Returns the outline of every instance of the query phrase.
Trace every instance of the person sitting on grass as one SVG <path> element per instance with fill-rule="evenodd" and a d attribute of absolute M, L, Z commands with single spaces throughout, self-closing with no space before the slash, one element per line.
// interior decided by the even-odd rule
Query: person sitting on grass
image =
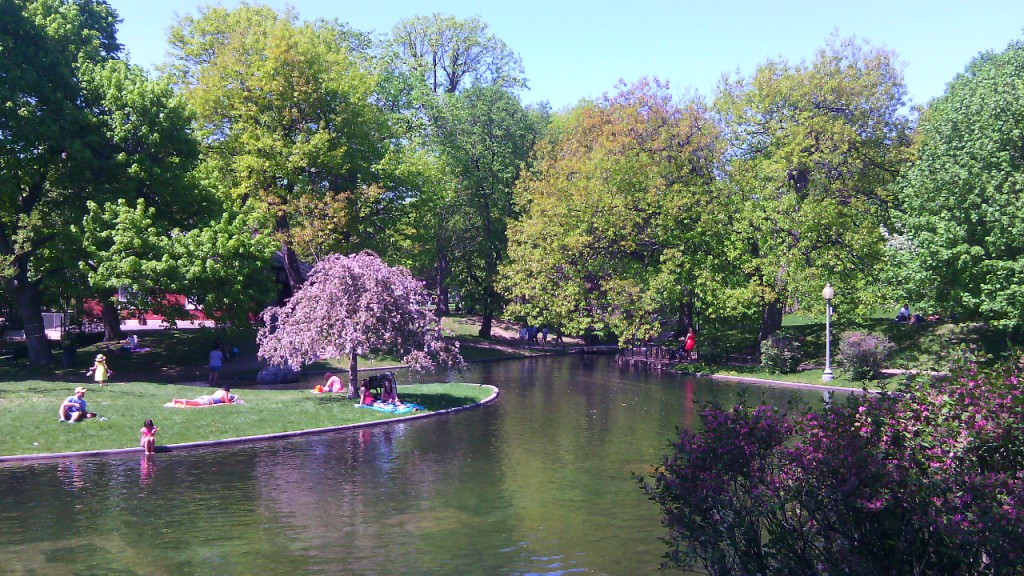
<path fill-rule="evenodd" d="M 345 387 L 340 377 L 328 371 L 325 375 L 326 382 L 323 387 L 325 392 L 334 393 L 339 393 L 344 391 Z"/>
<path fill-rule="evenodd" d="M 95 415 L 87 412 L 87 406 L 84 398 L 87 388 L 79 386 L 75 390 L 74 395 L 68 397 L 59 407 L 58 418 L 60 422 L 65 422 L 74 423 L 84 418 L 94 417 Z"/>
<path fill-rule="evenodd" d="M 361 403 L 362 405 L 371 406 L 377 401 L 373 394 L 370 387 L 369 379 L 362 379 L 360 389 Z"/>
<path fill-rule="evenodd" d="M 384 379 L 381 396 L 381 402 L 393 404 L 399 406 L 403 405 L 399 400 L 397 393 L 397 386 L 392 376 Z"/>
<path fill-rule="evenodd" d="M 211 395 L 206 395 L 200 396 L 194 399 L 174 399 L 167 405 L 178 407 L 189 407 L 208 406 L 220 404 L 224 404 L 245 403 L 237 396 L 230 393 L 230 388 L 226 386 Z"/>
<path fill-rule="evenodd" d="M 155 447 L 155 436 L 158 429 L 151 418 L 144 421 L 144 425 L 140 430 L 140 444 L 144 449 L 146 454 L 153 454 L 156 452 Z"/>

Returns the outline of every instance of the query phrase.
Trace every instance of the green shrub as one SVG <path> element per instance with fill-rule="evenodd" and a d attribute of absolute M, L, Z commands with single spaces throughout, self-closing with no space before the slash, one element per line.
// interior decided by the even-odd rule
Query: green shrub
<path fill-rule="evenodd" d="M 883 363 L 896 347 L 889 339 L 882 335 L 859 332 L 847 332 L 842 335 L 839 344 L 839 351 L 838 358 L 845 372 L 854 380 L 874 379 L 882 368 Z"/>
<path fill-rule="evenodd" d="M 800 344 L 795 338 L 783 333 L 778 333 L 761 342 L 761 366 L 775 373 L 787 374 L 796 372 L 801 362 L 801 357 L 799 352 Z"/>

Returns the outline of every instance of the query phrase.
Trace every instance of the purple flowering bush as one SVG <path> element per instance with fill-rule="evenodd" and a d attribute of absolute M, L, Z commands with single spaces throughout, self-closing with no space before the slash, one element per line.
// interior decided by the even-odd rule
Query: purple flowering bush
<path fill-rule="evenodd" d="M 857 332 L 847 332 L 842 335 L 839 342 L 838 358 L 845 371 L 849 374 L 851 379 L 860 381 L 875 378 L 883 367 L 883 363 L 895 348 L 894 344 L 884 336 L 876 334 Z"/>
<path fill-rule="evenodd" d="M 1024 574 L 1024 399 L 1015 366 L 983 371 L 969 364 L 950 377 L 924 385 L 909 384 L 890 394 L 852 394 L 820 412 L 794 406 L 785 410 L 763 406 L 707 407 L 702 413 L 703 431 L 683 431 L 652 478 L 639 478 L 643 490 L 661 507 L 668 532 L 665 566 L 701 569 L 712 575 L 911 574 L 927 575 Z"/>

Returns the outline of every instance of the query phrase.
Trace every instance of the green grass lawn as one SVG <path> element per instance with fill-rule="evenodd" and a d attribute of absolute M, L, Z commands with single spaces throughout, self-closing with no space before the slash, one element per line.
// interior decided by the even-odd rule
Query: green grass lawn
<path fill-rule="evenodd" d="M 83 373 L 91 366 L 96 355 L 102 352 L 107 358 L 107 364 L 115 373 L 112 381 L 138 380 L 158 382 L 169 382 L 206 379 L 209 353 L 217 337 L 228 350 L 237 348 L 239 353 L 226 360 L 225 370 L 230 371 L 234 366 L 251 365 L 247 372 L 253 379 L 257 371 L 255 365 L 257 348 L 254 328 L 230 330 L 217 328 L 179 330 L 173 329 L 138 331 L 139 346 L 148 350 L 144 352 L 127 352 L 121 350 L 121 342 L 100 342 L 78 348 L 74 365 L 63 369 L 61 351 L 57 343 L 53 343 L 56 367 L 43 369 L 30 367 L 25 359 L 0 365 L 0 381 L 29 380 L 61 380 L 71 382 L 88 382 Z"/>
<path fill-rule="evenodd" d="M 845 376 L 841 370 L 833 369 L 833 380 L 827 383 L 822 381 L 823 369 L 810 369 L 788 374 L 774 373 L 759 366 L 728 366 L 726 367 L 703 367 L 698 370 L 702 373 L 723 376 L 733 376 L 806 384 L 813 384 L 837 388 L 860 389 L 866 386 L 869 389 L 876 389 L 890 380 L 884 380 L 863 382 L 852 380 Z"/>
<path fill-rule="evenodd" d="M 306 390 L 233 390 L 247 403 L 203 408 L 167 408 L 162 405 L 173 398 L 191 398 L 213 391 L 208 388 L 147 382 L 116 383 L 105 386 L 91 386 L 85 398 L 91 411 L 107 420 L 92 419 L 74 424 L 58 423 L 57 407 L 73 390 L 74 384 L 33 380 L 18 382 L 0 382 L 0 412 L 5 416 L 0 422 L 0 455 L 71 452 L 137 447 L 140 429 L 146 419 L 153 419 L 158 429 L 157 444 L 165 445 L 285 432 L 391 419 L 397 416 L 354 406 L 356 402 L 341 395 L 315 395 Z M 474 404 L 490 395 L 492 389 L 473 384 L 446 383 L 405 385 L 399 387 L 400 400 L 423 405 L 426 412 Z"/>

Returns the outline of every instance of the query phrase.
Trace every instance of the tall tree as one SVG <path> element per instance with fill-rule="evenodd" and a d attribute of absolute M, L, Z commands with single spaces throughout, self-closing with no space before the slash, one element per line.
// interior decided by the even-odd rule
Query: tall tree
<path fill-rule="evenodd" d="M 151 209 L 158 228 L 166 230 L 172 227 L 191 228 L 206 214 L 217 209 L 208 194 L 203 193 L 192 176 L 199 155 L 199 147 L 190 130 L 191 116 L 183 100 L 177 98 L 166 81 L 150 79 L 143 69 L 114 59 L 103 64 L 82 66 L 83 88 L 97 126 L 103 134 L 103 146 L 95 150 L 95 155 L 103 160 L 102 170 L 92 175 L 93 200 L 98 203 L 141 200 Z M 64 251 L 85 263 L 102 304 L 106 340 L 122 339 L 118 304 L 115 298 L 118 288 L 133 284 L 114 284 L 97 273 L 95 263 L 109 257 L 102 247 L 96 246 L 101 252 Z M 98 213 L 99 205 L 90 205 L 90 216 Z M 74 244 L 85 247 L 90 243 L 79 240 Z"/>
<path fill-rule="evenodd" d="M 54 361 L 43 329 L 41 310 L 43 281 L 61 271 L 45 266 L 40 256 L 45 249 L 60 253 L 62 235 L 70 223 L 81 222 L 91 182 L 108 165 L 101 156 L 105 148 L 103 135 L 94 118 L 94 104 L 83 90 L 84 67 L 109 61 L 122 50 L 115 37 L 116 13 L 101 0 L 10 0 L 0 3 L 0 91 L 0 253 L 4 257 L 3 277 L 25 331 L 29 360 L 33 365 L 49 365 Z M 72 249 L 73 242 L 62 247 Z"/>
<path fill-rule="evenodd" d="M 436 291 L 436 311 L 440 316 L 450 313 L 449 287 L 455 264 L 468 239 L 459 231 L 466 226 L 458 192 L 459 179 L 439 148 L 437 123 L 445 121 L 444 106 L 438 104 L 442 97 L 485 86 L 499 87 L 511 92 L 526 86 L 521 59 L 500 39 L 489 33 L 487 24 L 478 18 L 460 19 L 440 14 L 403 19 L 393 27 L 390 43 L 391 78 L 400 79 L 404 95 L 402 111 L 406 133 L 405 148 L 412 163 L 404 169 L 416 175 L 411 181 L 416 199 L 409 228 L 417 270 L 431 279 Z"/>
<path fill-rule="evenodd" d="M 1024 327 L 1024 225 L 1017 216 L 1024 210 L 1024 145 L 1020 136 L 1024 131 L 1024 42 L 1015 41 L 1000 53 L 986 52 L 973 59 L 963 72 L 948 85 L 945 94 L 932 102 L 920 122 L 918 157 L 902 176 L 898 186 L 901 207 L 897 229 L 903 240 L 892 244 L 895 276 L 919 308 L 988 321 L 1008 327 Z"/>
<path fill-rule="evenodd" d="M 171 29 L 170 43 L 174 52 L 170 72 L 181 91 L 197 112 L 199 130 L 205 145 L 205 159 L 237 204 L 271 215 L 283 251 L 289 282 L 293 288 L 302 284 L 303 276 L 295 249 L 295 236 L 348 244 L 356 240 L 364 219 L 387 213 L 386 205 L 405 201 L 378 186 L 376 168 L 384 155 L 388 134 L 384 114 L 373 101 L 377 80 L 353 53 L 348 30 L 332 22 L 300 23 L 292 12 L 280 15 L 270 8 L 244 4 L 235 9 L 206 8 L 196 17 L 185 17 Z M 335 235 L 324 235 L 316 230 L 323 228 L 322 213 L 331 215 Z"/>
<path fill-rule="evenodd" d="M 508 314 L 525 316 L 531 322 L 578 334 L 591 331 L 624 339 L 652 337 L 667 328 L 681 331 L 693 325 L 693 304 L 699 295 L 705 308 L 713 314 L 726 286 L 723 230 L 714 186 L 717 157 L 717 127 L 698 99 L 680 103 L 670 95 L 667 84 L 644 80 L 589 103 L 584 103 L 555 120 L 548 136 L 538 144 L 534 169 L 520 181 L 515 193 L 524 216 L 509 226 L 509 258 L 502 268 L 501 289 L 510 301 Z"/>
<path fill-rule="evenodd" d="M 516 216 L 513 189 L 526 163 L 539 132 L 538 119 L 523 108 L 518 98 L 496 86 L 480 86 L 443 98 L 435 115 L 438 144 L 444 159 L 458 179 L 456 186 L 457 204 L 462 207 L 454 220 L 465 226 L 453 231 L 461 237 L 462 251 L 452 257 L 452 269 L 462 288 L 464 301 L 483 316 L 479 336 L 489 338 L 493 319 L 503 308 L 503 300 L 496 287 L 499 266 L 507 252 L 507 222 Z"/>
<path fill-rule="evenodd" d="M 434 94 L 453 94 L 465 88 L 477 85 L 488 85 L 514 90 L 525 86 L 526 82 L 520 57 L 501 40 L 488 32 L 488 25 L 477 17 L 461 20 L 451 16 L 436 13 L 429 16 L 417 16 L 400 21 L 392 29 L 392 44 L 405 67 L 422 78 Z"/>
<path fill-rule="evenodd" d="M 438 320 L 428 309 L 430 298 L 423 286 L 404 268 L 388 266 L 373 252 L 364 251 L 351 256 L 331 255 L 320 262 L 311 271 L 307 282 L 283 307 L 271 307 L 263 312 L 264 325 L 258 333 L 259 357 L 274 364 L 298 367 L 321 359 L 347 357 L 349 361 L 349 394 L 354 397 L 358 386 L 358 358 L 388 353 L 401 356 L 413 369 L 421 369 L 437 363 L 457 367 L 463 364 L 456 342 L 444 341 Z"/>
<path fill-rule="evenodd" d="M 887 193 L 907 158 L 910 121 L 905 110 L 906 86 L 894 53 L 849 39 L 832 38 L 810 63 L 790 64 L 785 61 L 767 61 L 750 78 L 724 79 L 715 104 L 731 141 L 724 170 L 736 210 L 731 226 L 743 251 L 737 254 L 748 277 L 750 290 L 761 309 L 761 341 L 781 326 L 782 312 L 787 303 L 814 301 L 827 281 L 837 288 L 837 302 L 848 316 L 867 309 L 877 299 L 884 241 L 879 227 L 888 221 L 891 199 Z"/>

